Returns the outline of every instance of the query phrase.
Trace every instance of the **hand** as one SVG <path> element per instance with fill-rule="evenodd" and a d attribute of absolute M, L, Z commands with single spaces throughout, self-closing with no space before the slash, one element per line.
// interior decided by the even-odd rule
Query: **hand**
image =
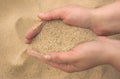
<path fill-rule="evenodd" d="M 119 66 L 120 68 L 120 60 L 119 62 L 120 56 L 119 58 L 120 54 L 120 42 L 115 40 L 113 40 L 103 37 L 99 37 L 96 41 L 92 41 L 87 43 L 81 44 L 78 46 L 68 51 L 64 52 L 55 52 L 49 53 L 43 57 L 38 54 L 41 52 L 36 52 L 38 51 L 31 49 L 32 50 L 28 50 L 28 54 L 36 58 L 40 61 L 45 62 L 45 63 L 62 70 L 68 72 L 75 72 L 84 70 L 94 67 L 98 65 L 106 64 L 110 64 L 120 69 Z"/>
<path fill-rule="evenodd" d="M 78 5 L 71 5 L 67 6 L 56 9 L 43 13 L 40 13 L 38 16 L 40 19 L 45 20 L 62 19 L 64 23 L 80 27 L 87 28 L 91 27 L 91 22 L 93 18 L 94 15 L 93 14 L 92 9 L 85 8 Z"/>
<path fill-rule="evenodd" d="M 91 68 L 101 64 L 110 64 L 120 70 L 120 61 L 119 63 L 120 57 L 120 41 L 115 40 L 111 40 L 103 37 L 104 38 L 99 38 L 99 40 L 94 41 L 82 44 L 76 47 L 69 51 L 65 52 L 56 53 L 52 53 L 48 54 L 43 57 L 40 57 L 38 53 L 34 53 L 37 51 L 33 50 L 29 50 L 29 54 L 34 57 L 52 66 L 68 72 L 72 72 L 79 71 Z M 96 34 L 101 35 L 109 35 L 117 33 L 120 33 L 120 13 L 119 11 L 120 3 L 119 1 L 112 4 L 101 8 L 95 9 L 91 9 L 83 8 L 79 6 L 68 6 L 54 10 L 44 13 L 40 14 L 39 17 L 43 20 L 62 19 L 63 21 L 64 22 L 68 24 L 77 26 L 79 27 L 88 28 L 94 31 Z M 36 34 L 36 30 L 35 32 L 34 29 L 30 29 L 25 36 L 27 41 L 30 43 L 30 40 L 32 40 Z M 37 29 L 38 31 L 41 29 Z M 112 10 L 114 9 L 115 11 Z"/>
<path fill-rule="evenodd" d="M 89 28 L 90 28 L 92 23 L 91 22 L 92 18 L 93 20 L 93 15 L 92 11 L 86 8 L 83 8 L 79 6 L 74 6 L 70 5 L 72 6 L 67 6 L 53 10 L 52 10 L 48 12 L 39 14 L 39 16 L 38 17 L 44 21 L 49 20 L 58 19 L 62 19 L 64 23 L 80 27 Z M 38 35 L 37 31 L 34 31 L 34 27 L 32 28 L 30 28 L 25 35 L 25 42 L 27 43 L 31 43 L 32 38 L 34 38 L 34 35 L 35 37 L 37 33 Z M 40 30 L 39 28 L 38 30 Z"/>
<path fill-rule="evenodd" d="M 62 19 L 64 23 L 80 27 L 85 28 L 91 29 L 93 31 L 97 34 L 100 35 L 110 35 L 118 33 L 120 33 L 120 9 L 119 11 L 120 5 L 120 1 L 116 1 L 116 2 L 109 5 L 104 6 L 99 8 L 94 9 L 86 8 L 76 5 L 67 6 L 53 10 L 43 13 L 39 14 L 39 18 L 43 20 L 49 20 L 58 19 Z"/>
<path fill-rule="evenodd" d="M 114 3 L 110 5 L 109 5 L 99 8 L 95 9 L 91 9 L 78 6 L 67 6 L 53 10 L 49 11 L 48 12 L 39 14 L 39 18 L 43 20 L 49 20 L 58 19 L 62 19 L 64 23 L 80 27 L 85 28 L 91 29 L 93 31 L 97 34 L 100 35 L 109 35 L 113 34 L 120 33 L 120 11 L 119 9 L 120 5 L 120 1 Z M 27 43 L 31 43 L 32 37 L 33 39 L 35 35 L 36 37 L 37 31 L 34 31 L 34 29 L 29 29 L 31 30 L 28 30 L 25 36 L 26 40 L 25 42 Z M 115 11 L 112 10 L 114 9 Z M 42 29 L 37 29 L 40 30 Z"/>
<path fill-rule="evenodd" d="M 91 29 L 93 31 L 98 35 L 110 35 L 118 33 L 120 33 L 120 9 L 119 11 L 120 5 L 120 1 L 116 1 L 115 3 L 109 5 L 94 9 L 86 8 L 78 6 L 68 6 L 64 7 L 49 11 L 45 13 L 39 14 L 40 19 L 45 20 L 61 19 L 62 19 L 64 23 L 80 27 L 85 28 Z"/>

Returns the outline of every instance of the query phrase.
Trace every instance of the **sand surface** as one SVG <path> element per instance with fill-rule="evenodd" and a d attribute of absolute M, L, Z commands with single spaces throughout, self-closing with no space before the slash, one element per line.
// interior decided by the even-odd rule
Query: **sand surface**
<path fill-rule="evenodd" d="M 99 7 L 106 4 L 113 2 L 113 0 L 43 0 L 0 0 L 0 51 L 0 79 L 120 79 L 120 72 L 116 70 L 110 66 L 106 65 L 102 66 L 99 66 L 95 68 L 80 72 L 74 73 L 66 73 L 57 69 L 51 67 L 43 63 L 42 63 L 26 54 L 26 49 L 29 47 L 33 47 L 37 49 L 43 53 L 40 54 L 43 54 L 54 51 L 65 51 L 70 49 L 78 44 L 89 41 L 94 40 L 97 36 L 91 31 L 86 29 L 78 28 L 66 25 L 62 21 L 58 20 L 54 21 L 50 21 L 46 23 L 41 33 L 33 40 L 32 44 L 28 45 L 24 44 L 23 40 L 24 38 L 24 34 L 28 28 L 32 27 L 36 22 L 37 14 L 40 12 L 42 12 L 58 7 L 68 4 L 78 4 L 83 6 L 92 8 Z M 112 38 L 116 39 L 120 39 L 120 35 L 118 34 L 119 35 L 109 36 Z"/>

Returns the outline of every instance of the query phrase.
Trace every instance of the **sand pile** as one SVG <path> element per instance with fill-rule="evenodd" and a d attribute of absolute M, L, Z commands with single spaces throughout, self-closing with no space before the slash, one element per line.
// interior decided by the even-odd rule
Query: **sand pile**
<path fill-rule="evenodd" d="M 90 30 L 69 26 L 63 23 L 59 20 L 55 21 L 50 21 L 46 23 L 41 33 L 33 40 L 32 44 L 28 45 L 24 44 L 23 40 L 24 38 L 24 34 L 28 28 L 32 27 L 36 22 L 36 17 L 39 12 L 47 11 L 48 10 L 71 3 L 79 4 L 83 6 L 93 8 L 98 7 L 102 5 L 107 4 L 113 1 L 114 0 L 95 0 L 93 1 L 87 0 L 43 0 L 45 1 L 40 0 L 0 0 L 0 27 L 0 75 L 0 79 L 119 79 L 120 77 L 120 73 L 116 70 L 110 66 L 101 66 L 85 71 L 74 73 L 66 73 L 59 70 L 51 67 L 43 63 L 42 63 L 35 59 L 30 57 L 26 54 L 26 49 L 29 47 L 33 47 L 37 49 L 43 53 L 41 54 L 47 53 L 53 51 L 66 51 L 80 43 L 96 39 L 96 35 L 92 32 Z M 116 35 L 111 38 L 120 39 L 120 35 Z"/>

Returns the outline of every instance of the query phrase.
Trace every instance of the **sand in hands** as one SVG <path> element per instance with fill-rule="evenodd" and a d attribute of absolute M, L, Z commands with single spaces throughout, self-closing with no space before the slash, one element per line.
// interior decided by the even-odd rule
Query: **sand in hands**
<path fill-rule="evenodd" d="M 58 20 L 50 21 L 45 24 L 43 29 L 40 34 L 37 35 L 33 40 L 31 44 L 30 45 L 26 45 L 23 41 L 24 41 L 24 35 L 27 30 L 33 26 L 36 25 L 36 16 L 38 12 L 42 12 L 58 7 L 71 3 L 78 4 L 83 6 L 92 8 L 99 7 L 104 4 L 108 4 L 114 0 L 96 0 L 92 1 L 88 0 L 57 0 L 59 1 L 53 0 L 43 0 L 45 1 L 39 0 L 22 0 L 18 1 L 14 0 L 0 0 L 0 19 L 1 23 L 0 24 L 1 28 L 0 31 L 0 52 L 0 78 L 3 79 L 57 79 L 107 79 L 119 79 L 120 77 L 119 75 L 120 73 L 116 70 L 110 66 L 105 65 L 103 66 L 99 66 L 89 70 L 80 72 L 72 73 L 66 73 L 64 72 L 49 66 L 29 56 L 26 52 L 27 48 L 31 47 L 36 49 L 40 51 L 40 55 L 43 55 L 47 53 L 54 52 L 66 51 L 74 47 L 79 44 L 90 41 L 95 40 L 97 36 L 91 31 L 89 30 L 75 27 L 64 24 L 62 21 Z M 120 35 L 115 35 L 110 37 L 117 39 L 120 39 Z"/>

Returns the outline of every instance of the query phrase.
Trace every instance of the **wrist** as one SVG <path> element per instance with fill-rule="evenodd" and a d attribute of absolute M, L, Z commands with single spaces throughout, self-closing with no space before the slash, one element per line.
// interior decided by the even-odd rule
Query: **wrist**
<path fill-rule="evenodd" d="M 120 41 L 115 40 L 111 40 L 110 42 L 109 40 L 109 43 L 106 48 L 106 50 L 108 57 L 107 63 L 118 69 L 120 69 L 120 60 L 119 62 L 120 58 Z M 110 45 L 110 43 L 111 43 L 111 44 Z"/>
<path fill-rule="evenodd" d="M 99 37 L 98 42 L 99 40 L 100 45 L 100 49 L 99 47 L 101 54 L 101 60 L 102 64 L 108 64 L 112 65 L 116 67 L 118 63 L 120 68 L 120 60 L 119 62 L 120 58 L 120 41 L 116 40 L 109 39 L 105 37 Z"/>
<path fill-rule="evenodd" d="M 101 12 L 102 11 L 98 9 L 95 9 L 91 10 L 92 15 L 91 19 L 92 17 L 91 21 L 91 25 L 90 29 L 94 32 L 99 35 L 103 35 L 104 33 L 103 29 L 102 29 L 101 25 L 100 21 L 101 22 L 103 18 L 101 17 L 104 17 L 100 14 Z"/>
<path fill-rule="evenodd" d="M 120 33 L 120 22 L 119 24 L 120 20 L 120 10 L 119 12 L 120 4 L 120 0 L 119 2 L 117 1 L 114 3 L 109 5 L 94 9 L 95 10 L 92 10 L 93 17 L 92 21 L 92 25 L 90 29 L 93 30 L 96 34 L 101 35 L 112 35 L 113 34 Z M 113 10 L 114 8 L 114 12 Z"/>

